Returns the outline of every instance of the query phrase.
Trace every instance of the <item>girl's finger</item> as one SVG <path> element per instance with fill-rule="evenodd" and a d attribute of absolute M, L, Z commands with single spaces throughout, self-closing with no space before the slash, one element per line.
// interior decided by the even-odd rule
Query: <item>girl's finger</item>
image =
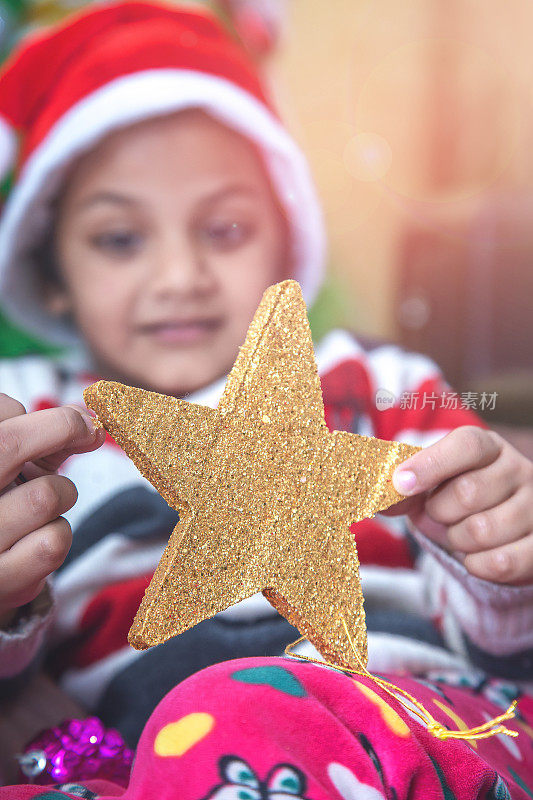
<path fill-rule="evenodd" d="M 20 416 L 26 414 L 26 410 L 22 404 L 10 396 L 0 392 L 0 422 L 15 416 Z"/>
<path fill-rule="evenodd" d="M 497 458 L 504 444 L 503 439 L 493 432 L 474 426 L 462 426 L 452 431 L 438 441 L 411 456 L 395 469 L 393 475 L 393 483 L 399 493 L 409 496 L 432 489 L 448 479 L 469 470 L 490 464 Z"/>
<path fill-rule="evenodd" d="M 81 452 L 95 448 L 100 438 L 96 430 L 91 416 L 71 407 L 65 406 L 12 417 L 0 422 L 0 486 L 4 486 L 13 480 L 25 462 L 51 458 L 51 471 L 57 467 L 52 454 Z"/>
<path fill-rule="evenodd" d="M 56 471 L 67 458 L 74 454 L 87 453 L 95 450 L 102 446 L 106 439 L 106 431 L 102 428 L 95 429 L 95 436 L 93 442 L 81 447 L 71 448 L 55 453 L 48 457 L 38 460 L 31 465 L 28 465 L 28 469 L 24 468 L 24 474 L 32 478 L 35 473 L 46 474 L 52 471 Z"/>
<path fill-rule="evenodd" d="M 425 498 L 425 495 L 415 495 L 415 496 L 406 498 L 400 501 L 386 509 L 379 512 L 381 514 L 385 516 L 396 516 L 409 514 L 423 502 Z"/>
<path fill-rule="evenodd" d="M 444 548 L 448 550 L 447 527 L 434 521 L 426 512 L 425 504 L 426 502 L 426 493 L 405 499 L 389 509 L 378 513 L 388 516 L 392 516 L 395 509 L 402 509 L 397 512 L 404 514 L 410 518 L 411 523 L 425 535 Z"/>
<path fill-rule="evenodd" d="M 466 555 L 464 565 L 470 573 L 482 579 L 505 584 L 514 584 L 531 583 L 531 576 L 533 572 L 533 532 L 529 532 L 526 536 L 518 540 L 490 550 Z"/>
<path fill-rule="evenodd" d="M 473 515 L 448 529 L 448 541 L 451 548 L 464 553 L 476 553 L 489 550 L 525 537 L 533 528 L 533 493 L 530 487 L 523 486 L 508 499 L 504 502 L 492 508 Z"/>
<path fill-rule="evenodd" d="M 14 604 L 14 599 L 29 591 L 43 580 L 63 563 L 71 545 L 72 535 L 70 526 L 66 519 L 61 517 L 32 532 L 15 543 L 11 548 L 0 555 L 0 605 Z"/>
<path fill-rule="evenodd" d="M 510 498 L 516 491 L 520 484 L 520 471 L 517 467 L 517 453 L 511 449 L 504 448 L 499 458 L 484 468 L 469 471 L 450 479 L 433 491 L 426 504 L 426 510 L 434 520 L 450 526 L 454 525 L 478 512 L 493 508 Z"/>
<path fill-rule="evenodd" d="M 65 477 L 56 475 L 46 475 L 10 489 L 0 497 L 0 553 L 10 548 L 22 537 L 54 520 L 73 506 L 77 499 L 77 491 L 74 483 Z"/>
<path fill-rule="evenodd" d="M 4 600 L 0 606 L 0 628 L 5 626 L 4 619 L 8 622 L 12 619 L 13 613 L 19 608 L 33 601 L 40 593 L 44 587 L 47 579 L 43 579 L 36 584 L 25 587 L 24 589 Z"/>

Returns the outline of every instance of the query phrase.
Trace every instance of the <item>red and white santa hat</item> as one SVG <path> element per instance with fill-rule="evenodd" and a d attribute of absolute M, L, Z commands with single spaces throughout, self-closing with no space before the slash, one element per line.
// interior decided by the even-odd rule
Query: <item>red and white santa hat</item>
<path fill-rule="evenodd" d="M 253 141 L 258 147 L 290 226 L 294 277 L 300 282 L 307 302 L 311 303 L 322 281 L 325 241 L 322 216 L 306 160 L 275 114 L 248 56 L 209 12 L 151 0 L 123 0 L 119 2 L 92 4 L 55 25 L 31 34 L 21 41 L 0 72 L 0 180 L 14 170 L 13 184 L 0 217 L 0 293 L 2 308 L 15 323 L 54 344 L 77 343 L 76 333 L 67 324 L 48 315 L 42 304 L 31 252 L 50 223 L 50 202 L 55 198 L 70 162 L 112 131 L 140 120 L 191 107 L 199 107 Z"/>

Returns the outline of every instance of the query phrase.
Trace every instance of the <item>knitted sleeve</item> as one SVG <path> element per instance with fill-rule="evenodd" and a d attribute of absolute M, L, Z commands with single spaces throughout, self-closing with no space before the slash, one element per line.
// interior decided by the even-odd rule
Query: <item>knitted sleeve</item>
<path fill-rule="evenodd" d="M 40 594 L 30 603 L 18 610 L 16 617 L 10 624 L 0 631 L 0 688 L 3 681 L 17 677 L 29 667 L 36 658 L 44 642 L 46 633 L 52 621 L 54 612 L 54 605 L 49 586 L 47 583 Z"/>
<path fill-rule="evenodd" d="M 533 681 L 533 584 L 521 586 L 504 585 L 484 580 L 470 574 L 460 562 L 426 537 L 407 520 L 409 528 L 424 551 L 418 563 L 423 575 L 428 607 L 433 615 L 438 616 L 443 635 L 448 645 L 487 673 L 515 681 Z"/>

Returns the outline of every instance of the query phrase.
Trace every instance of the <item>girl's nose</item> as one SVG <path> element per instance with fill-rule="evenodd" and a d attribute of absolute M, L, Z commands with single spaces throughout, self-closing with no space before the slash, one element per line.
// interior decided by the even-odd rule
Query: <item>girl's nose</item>
<path fill-rule="evenodd" d="M 170 294 L 178 294 L 205 293 L 212 290 L 214 286 L 214 277 L 205 258 L 193 242 L 176 237 L 169 237 L 168 241 L 162 243 L 155 254 L 152 272 L 152 286 L 155 292 L 161 295 Z"/>

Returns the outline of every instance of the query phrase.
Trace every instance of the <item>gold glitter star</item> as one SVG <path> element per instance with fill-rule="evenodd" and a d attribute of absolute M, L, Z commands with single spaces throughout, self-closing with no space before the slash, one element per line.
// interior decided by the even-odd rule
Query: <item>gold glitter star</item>
<path fill-rule="evenodd" d="M 379 512 L 402 499 L 390 483 L 393 467 L 421 448 L 327 429 L 319 380 L 305 306 L 298 283 L 289 280 L 267 289 L 247 334 L 216 410 L 113 382 L 100 381 L 85 390 L 85 400 L 109 432 L 180 517 L 138 611 L 129 634 L 130 644 L 139 650 L 156 645 L 259 591 L 327 657 L 352 668 L 356 662 L 340 617 L 344 617 L 362 659 L 366 663 L 366 630 L 356 547 L 350 524 Z"/>

